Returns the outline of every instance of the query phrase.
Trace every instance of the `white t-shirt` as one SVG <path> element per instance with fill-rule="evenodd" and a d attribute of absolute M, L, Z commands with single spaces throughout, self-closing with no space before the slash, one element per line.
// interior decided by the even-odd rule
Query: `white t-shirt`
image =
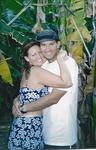
<path fill-rule="evenodd" d="M 77 141 L 77 106 L 78 88 L 78 67 L 76 63 L 73 58 L 69 57 L 66 61 L 67 67 L 68 67 L 71 74 L 71 78 L 72 78 L 73 85 L 71 88 L 67 89 L 67 93 L 60 99 L 58 103 L 47 108 L 43 110 L 43 130 L 44 140 L 45 144 L 50 145 L 63 146 L 72 145 L 76 143 Z M 57 61 L 52 62 L 54 63 L 50 63 L 46 62 L 43 66 L 43 68 L 49 71 L 58 75 L 60 74 L 59 67 Z M 51 89 L 48 90 L 52 90 L 52 87 Z"/>

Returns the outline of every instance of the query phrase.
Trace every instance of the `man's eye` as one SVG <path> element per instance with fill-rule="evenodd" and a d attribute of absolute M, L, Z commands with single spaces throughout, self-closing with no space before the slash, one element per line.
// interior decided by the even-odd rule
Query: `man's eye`
<path fill-rule="evenodd" d="M 50 46 L 53 46 L 54 44 L 55 43 L 51 43 Z"/>
<path fill-rule="evenodd" d="M 43 47 L 47 45 L 41 44 L 42 48 Z"/>

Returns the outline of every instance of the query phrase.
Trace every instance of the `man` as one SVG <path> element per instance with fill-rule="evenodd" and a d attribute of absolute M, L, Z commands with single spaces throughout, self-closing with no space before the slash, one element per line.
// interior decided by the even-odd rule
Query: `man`
<path fill-rule="evenodd" d="M 55 89 L 49 88 L 49 92 L 52 93 L 47 96 L 40 99 L 42 100 L 35 102 L 33 102 L 32 105 L 25 105 L 20 109 L 24 112 L 25 111 L 35 111 L 43 109 L 43 130 L 44 136 L 45 148 L 70 148 L 74 148 L 74 144 L 76 144 L 77 140 L 77 105 L 78 85 L 78 69 L 77 65 L 74 60 L 70 57 L 68 56 L 66 61 L 66 65 L 68 66 L 72 80 L 73 85 L 71 88 L 65 89 Z M 60 73 L 58 64 L 56 60 L 58 51 L 59 51 L 59 45 L 60 45 L 58 36 L 54 31 L 48 30 L 50 31 L 43 31 L 37 34 L 37 39 L 40 43 L 40 45 L 42 53 L 47 60 L 48 60 L 43 66 L 43 68 L 49 71 L 58 75 Z M 45 109 L 43 108 L 48 107 Z"/>

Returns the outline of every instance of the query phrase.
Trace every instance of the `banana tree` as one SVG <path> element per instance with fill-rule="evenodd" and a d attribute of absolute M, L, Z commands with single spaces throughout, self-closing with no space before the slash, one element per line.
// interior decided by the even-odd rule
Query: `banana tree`
<path fill-rule="evenodd" d="M 93 75 L 94 80 L 94 84 L 92 85 L 94 85 L 93 90 L 93 116 L 95 131 L 96 129 L 96 34 L 95 36 L 96 30 L 96 1 L 93 1 L 93 21 L 94 35 L 95 39 L 94 52 L 94 77 Z M 96 134 L 95 137 L 96 139 Z"/>
<path fill-rule="evenodd" d="M 83 48 L 85 48 L 85 53 L 86 51 L 88 58 L 88 62 L 90 58 L 90 53 L 86 45 L 86 42 L 89 42 L 91 38 L 90 33 L 86 27 L 85 23 L 86 23 L 84 14 L 85 14 L 85 0 L 77 1 L 79 0 L 53 0 L 55 1 L 49 0 L 4 0 L 6 1 L 1 0 L 0 3 L 0 37 L 1 43 L 0 48 L 3 53 L 3 57 L 7 60 L 8 65 L 11 75 L 12 79 L 12 83 L 16 82 L 18 78 L 21 78 L 21 72 L 20 72 L 22 64 L 21 63 L 20 56 L 22 44 L 27 40 L 33 38 L 35 38 L 35 32 L 42 30 L 45 28 L 52 28 L 57 31 L 59 32 L 61 42 L 64 48 L 72 54 L 72 55 L 76 60 L 79 65 L 82 61 L 84 54 Z M 10 60 L 7 59 L 10 58 Z"/>
<path fill-rule="evenodd" d="M 20 56 L 23 43 L 29 39 L 35 38 L 35 33 L 42 30 L 46 28 L 48 29 L 51 28 L 58 32 L 60 37 L 61 43 L 64 49 L 68 51 L 74 58 L 78 64 L 82 69 L 84 73 L 81 78 L 83 78 L 82 83 L 84 83 L 84 89 L 86 85 L 86 82 L 84 77 L 88 75 L 92 66 L 91 61 L 91 57 L 93 53 L 93 49 L 94 41 L 92 37 L 93 35 L 93 28 L 90 29 L 89 24 L 90 26 L 90 22 L 92 28 L 92 21 L 90 16 L 94 14 L 93 13 L 90 8 L 89 10 L 88 4 L 94 0 L 88 0 L 52 0 L 1 0 L 0 3 L 0 42 L 1 40 L 0 48 L 0 52 L 1 56 L 0 61 L 0 74 L 2 78 L 1 80 L 0 78 L 0 102 L 4 101 L 4 99 L 11 99 L 11 102 L 14 96 L 10 95 L 10 93 L 7 93 L 8 97 L 4 97 L 4 93 L 2 96 L 2 94 L 4 90 L 2 92 L 2 87 L 9 87 L 9 83 L 11 86 L 11 88 L 14 92 L 11 93 L 15 93 L 17 92 L 12 88 L 17 89 L 19 85 L 19 82 L 18 82 L 21 78 L 21 70 L 22 64 Z M 1 69 L 5 68 L 7 68 L 6 74 L 3 70 L 1 74 Z M 94 106 L 94 118 L 96 118 L 96 117 L 95 113 L 96 109 Z M 90 13 L 88 16 L 88 9 Z M 95 83 L 95 79 L 94 77 L 94 81 Z M 94 75 L 95 77 L 95 72 Z M 8 91 L 7 89 L 6 92 Z"/>
<path fill-rule="evenodd" d="M 16 93 L 16 89 L 18 88 L 20 79 L 21 77 L 21 67 L 22 65 L 20 56 L 21 52 L 21 47 L 24 42 L 29 39 L 33 37 L 34 37 L 34 33 L 31 32 L 32 28 L 33 24 L 34 26 L 35 14 L 36 8 L 30 5 L 32 3 L 28 1 L 15 1 L 9 0 L 3 1 L 1 0 L 0 3 L 0 42 L 1 40 L 0 49 L 0 77 L 1 75 L 0 82 L 0 103 L 2 103 L 2 99 L 4 101 L 6 100 L 4 92 L 2 92 L 5 91 L 7 96 L 7 102 L 10 98 L 11 102 L 13 99 L 12 99 Z M 8 90 L 6 90 L 6 87 L 10 87 L 10 91 L 12 91 L 14 87 L 14 91 L 12 94 L 10 94 L 9 95 Z M 10 106 L 10 101 L 9 104 Z M 17 83 L 18 81 L 18 85 Z M 3 88 L 3 91 L 2 90 Z M 14 92 L 14 95 L 13 94 Z"/>

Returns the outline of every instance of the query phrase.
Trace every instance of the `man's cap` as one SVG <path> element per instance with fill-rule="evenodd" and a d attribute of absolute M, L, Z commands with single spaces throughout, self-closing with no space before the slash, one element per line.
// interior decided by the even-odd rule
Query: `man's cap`
<path fill-rule="evenodd" d="M 38 33 L 37 34 L 37 39 L 35 39 L 39 42 L 42 42 L 54 40 L 58 41 L 59 40 L 59 36 L 58 35 L 55 31 L 51 30 L 45 30 L 43 31 L 42 31 Z"/>

